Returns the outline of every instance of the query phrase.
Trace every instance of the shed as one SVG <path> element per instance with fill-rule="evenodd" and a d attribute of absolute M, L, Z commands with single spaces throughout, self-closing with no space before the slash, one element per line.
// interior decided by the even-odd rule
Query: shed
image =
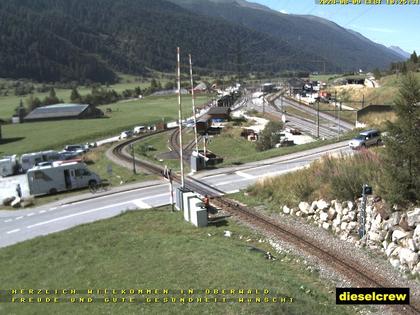
<path fill-rule="evenodd" d="M 231 111 L 229 107 L 212 107 L 207 113 L 210 119 L 218 119 L 229 120 L 230 118 L 230 113 Z"/>
<path fill-rule="evenodd" d="M 52 120 L 75 119 L 92 118 L 96 118 L 104 116 L 104 113 L 99 109 L 91 105 L 87 104 L 53 104 L 55 105 L 42 106 L 35 109 L 28 114 L 24 119 L 25 122 L 41 121 Z"/>

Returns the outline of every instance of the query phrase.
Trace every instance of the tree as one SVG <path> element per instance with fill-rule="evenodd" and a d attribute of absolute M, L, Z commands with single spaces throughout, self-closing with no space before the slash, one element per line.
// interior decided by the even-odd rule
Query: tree
<path fill-rule="evenodd" d="M 76 103 L 80 103 L 82 98 L 78 91 L 76 87 L 74 87 L 71 92 L 70 99 L 71 101 Z"/>
<path fill-rule="evenodd" d="M 418 57 L 416 53 L 416 51 L 415 51 L 411 54 L 410 59 L 410 61 L 416 64 L 418 61 Z"/>
<path fill-rule="evenodd" d="M 283 126 L 282 122 L 276 121 L 269 121 L 263 130 L 260 132 L 259 137 L 257 144 L 257 150 L 260 151 L 264 151 L 272 148 L 280 141 L 280 137 L 279 133 L 281 129 L 282 131 Z"/>
<path fill-rule="evenodd" d="M 387 123 L 389 135 L 384 139 L 386 145 L 384 162 L 385 160 L 384 170 L 385 176 L 384 187 L 388 201 L 394 204 L 404 204 L 408 202 L 419 202 L 420 198 L 420 97 L 420 82 L 411 72 L 403 77 L 402 85 L 395 103 L 395 110 L 397 117 L 396 121 Z"/>

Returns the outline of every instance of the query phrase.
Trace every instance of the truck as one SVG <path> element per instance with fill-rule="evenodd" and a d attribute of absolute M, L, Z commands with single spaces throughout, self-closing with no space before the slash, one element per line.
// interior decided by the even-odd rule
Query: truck
<path fill-rule="evenodd" d="M 30 194 L 35 196 L 49 194 L 77 189 L 91 186 L 95 186 L 101 183 L 101 178 L 95 173 L 90 171 L 87 167 L 85 163 L 74 161 L 60 161 L 58 162 L 53 162 L 49 165 L 36 166 L 28 170 L 27 175 Z"/>
<path fill-rule="evenodd" d="M 30 153 L 23 154 L 20 158 L 20 167 L 22 172 L 25 172 L 31 168 L 42 162 L 57 161 L 62 159 L 61 155 L 57 151 L 49 150 L 50 151 L 46 151 Z"/>
<path fill-rule="evenodd" d="M 16 154 L 12 156 L 5 156 L 1 159 L 0 160 L 0 176 L 4 177 L 7 176 L 14 175 L 17 171 L 18 166 Z"/>

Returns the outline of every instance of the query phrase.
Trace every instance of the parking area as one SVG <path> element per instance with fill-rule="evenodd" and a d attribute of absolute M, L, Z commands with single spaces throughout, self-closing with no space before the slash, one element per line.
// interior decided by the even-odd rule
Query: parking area
<path fill-rule="evenodd" d="M 26 174 L 22 175 L 4 177 L 0 177 L 0 202 L 6 198 L 14 196 L 17 196 L 17 192 L 16 190 L 18 183 L 21 187 L 22 195 L 23 198 L 28 197 L 30 196 L 28 183 Z"/>

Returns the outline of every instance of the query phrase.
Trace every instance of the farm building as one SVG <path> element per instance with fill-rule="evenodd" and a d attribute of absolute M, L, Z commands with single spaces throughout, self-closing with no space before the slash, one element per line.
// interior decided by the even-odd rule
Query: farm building
<path fill-rule="evenodd" d="M 230 118 L 230 111 L 231 111 L 229 107 L 212 107 L 207 113 L 209 119 L 214 120 L 212 119 L 229 120 Z"/>
<path fill-rule="evenodd" d="M 85 104 L 54 104 L 56 105 L 51 105 L 39 107 L 30 112 L 24 119 L 25 122 L 53 120 L 74 119 L 95 118 L 101 117 L 105 114 L 101 110 L 91 105 Z"/>

